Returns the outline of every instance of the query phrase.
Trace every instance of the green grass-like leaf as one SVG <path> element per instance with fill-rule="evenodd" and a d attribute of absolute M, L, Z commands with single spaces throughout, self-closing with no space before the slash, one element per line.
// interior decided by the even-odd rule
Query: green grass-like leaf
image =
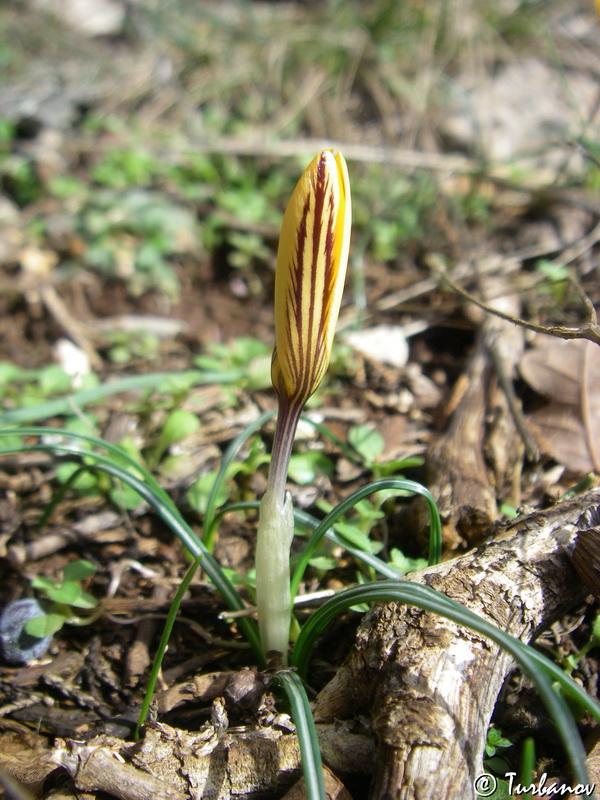
<path fill-rule="evenodd" d="M 294 671 L 283 671 L 278 673 L 275 679 L 282 687 L 286 693 L 289 700 L 301 750 L 302 768 L 305 781 L 305 789 L 308 800 L 326 800 L 321 757 L 317 735 L 308 698 L 300 677 Z"/>
<path fill-rule="evenodd" d="M 292 661 L 301 675 L 305 674 L 313 644 L 333 617 L 345 609 L 378 600 L 392 600 L 411 603 L 430 611 L 441 614 L 490 638 L 509 652 L 534 681 L 555 722 L 577 779 L 586 782 L 583 750 L 574 722 L 562 697 L 552 690 L 549 679 L 558 682 L 566 695 L 600 721 L 600 706 L 557 667 L 536 651 L 498 629 L 472 612 L 430 588 L 396 579 L 373 582 L 346 590 L 330 600 L 309 618 L 300 633 L 293 652 Z M 117 479 L 133 489 L 152 506 L 192 555 L 202 560 L 202 566 L 232 610 L 243 609 L 243 603 L 230 581 L 209 552 L 182 517 L 178 509 L 148 471 L 120 448 L 90 436 L 55 429 L 23 428 L 17 432 L 24 436 L 44 436 L 52 433 L 52 442 L 23 446 L 13 445 L 14 430 L 0 431 L 9 446 L 0 449 L 0 454 L 36 450 L 66 454 L 82 463 L 82 468 L 98 470 Z M 294 596 L 305 569 L 323 536 L 335 542 L 385 576 L 397 578 L 399 572 L 371 554 L 353 546 L 333 529 L 334 524 L 360 500 L 377 491 L 393 491 L 402 495 L 419 494 L 427 500 L 431 515 L 430 564 L 438 560 L 441 546 L 441 526 L 436 506 L 428 490 L 412 480 L 387 478 L 378 480 L 354 492 L 334 509 L 320 522 L 304 512 L 295 512 L 296 519 L 314 530 L 301 556 L 293 577 L 291 589 Z M 322 798 L 322 770 L 315 756 L 316 735 L 310 732 L 311 719 L 304 734 L 303 759 L 307 758 L 306 775 L 308 797 Z M 299 732 L 307 717 L 308 700 L 299 678 L 292 673 L 284 673 L 281 682 L 290 700 Z M 223 477 L 245 440 L 269 418 L 269 413 L 258 420 L 232 443 L 222 465 Z M 263 663 L 257 626 L 252 619 L 240 618 L 238 623 L 253 648 L 259 664 Z M 213 504 L 207 514 L 212 530 L 227 510 L 257 507 L 258 503 L 238 503 L 216 512 Z M 51 587 L 44 582 L 43 590 L 48 594 Z M 77 598 L 68 595 L 70 604 Z"/>
<path fill-rule="evenodd" d="M 33 406 L 18 408 L 0 413 L 0 428 L 13 425 L 37 422 L 57 416 L 73 414 L 74 410 L 95 404 L 110 396 L 140 389 L 159 389 L 163 392 L 180 391 L 199 385 L 235 383 L 245 377 L 245 373 L 242 369 L 216 373 L 193 370 L 180 373 L 154 373 L 138 375 L 103 383 L 99 386 L 79 392 L 73 392 L 63 397 L 39 403 Z M 21 434 L 22 430 L 14 430 L 12 435 Z"/>
<path fill-rule="evenodd" d="M 211 553 L 213 549 L 216 533 L 215 514 L 218 497 L 231 465 L 248 438 L 257 431 L 269 420 L 275 416 L 276 411 L 264 413 L 248 426 L 231 442 L 224 455 L 212 489 L 207 500 L 204 521 L 203 543 Z"/>
<path fill-rule="evenodd" d="M 438 510 L 432 495 L 426 488 L 412 480 L 397 478 L 386 478 L 374 481 L 354 491 L 331 511 L 316 528 L 300 557 L 291 580 L 291 595 L 293 600 L 296 595 L 305 570 L 309 563 L 316 548 L 322 539 L 338 520 L 359 501 L 370 494 L 385 490 L 393 490 L 399 494 L 406 495 L 419 495 L 425 497 L 430 511 L 430 536 L 429 565 L 439 562 L 441 555 L 441 523 Z M 347 549 L 343 537 L 338 537 L 338 541 Z"/>
<path fill-rule="evenodd" d="M 381 560 L 376 556 L 353 546 L 332 528 L 325 532 L 325 537 L 330 541 L 343 549 L 355 558 L 375 570 L 375 572 L 385 578 L 393 580 L 401 577 L 406 573 Z M 244 501 L 230 504 L 219 510 L 215 516 L 215 524 L 227 513 L 240 510 L 259 510 L 260 501 Z M 296 522 L 309 528 L 314 531 L 321 525 L 321 521 L 307 512 L 295 507 L 293 511 Z M 309 563 L 313 562 L 311 557 Z"/>
<path fill-rule="evenodd" d="M 575 723 L 563 696 L 553 689 L 549 679 L 557 680 L 568 697 L 579 702 L 584 701 L 584 707 L 600 722 L 600 706 L 555 665 L 532 648 L 488 622 L 473 612 L 430 587 L 402 581 L 379 581 L 345 590 L 328 601 L 309 618 L 299 634 L 292 656 L 292 665 L 296 666 L 300 675 L 305 675 L 313 645 L 328 624 L 341 612 L 359 603 L 381 601 L 395 601 L 414 605 L 428 611 L 442 615 L 491 639 L 503 649 L 510 653 L 535 684 L 548 711 L 554 722 L 577 780 L 584 784 L 589 782 L 585 762 L 585 751 Z"/>
<path fill-rule="evenodd" d="M 168 643 L 182 600 L 202 560 L 202 555 L 198 555 L 186 573 L 171 604 L 159 646 L 154 661 L 135 731 L 135 739 L 139 737 L 140 729 L 147 717 L 153 697 L 154 691 Z"/>
<path fill-rule="evenodd" d="M 19 432 L 27 436 L 44 436 L 52 433 L 53 439 L 51 444 L 39 443 L 18 448 L 19 452 L 38 451 L 65 453 L 76 458 L 94 459 L 93 469 L 99 470 L 121 481 L 135 490 L 156 512 L 194 558 L 203 555 L 202 567 L 223 597 L 230 610 L 242 610 L 245 606 L 238 593 L 209 551 L 188 524 L 167 494 L 148 471 L 119 447 L 93 437 L 61 430 L 41 428 L 22 428 Z M 238 624 L 252 648 L 259 664 L 264 663 L 258 628 L 253 619 L 241 617 Z M 72 439 L 90 444 L 101 450 L 107 451 L 109 455 L 86 450 L 84 455 Z M 15 448 L 0 448 L 0 455 L 14 453 Z M 15 430 L 0 431 L 0 437 L 14 435 Z M 121 466 L 123 460 L 128 463 L 134 474 Z"/>

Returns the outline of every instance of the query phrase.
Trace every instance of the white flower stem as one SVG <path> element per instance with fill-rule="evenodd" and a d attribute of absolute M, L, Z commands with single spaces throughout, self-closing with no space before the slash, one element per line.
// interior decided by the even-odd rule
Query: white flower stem
<path fill-rule="evenodd" d="M 292 503 L 290 494 L 286 492 L 283 505 L 268 490 L 261 501 L 256 554 L 256 587 L 259 627 L 264 652 L 275 651 L 282 653 L 282 661 L 286 663 L 289 638 L 291 613 L 289 556 L 294 530 Z"/>
<path fill-rule="evenodd" d="M 282 654 L 282 664 L 287 663 L 291 614 L 290 581 L 290 569 L 289 560 L 294 531 L 293 506 L 290 494 L 285 489 L 289 460 L 301 407 L 291 407 L 283 398 L 280 404 L 266 493 L 260 504 L 255 563 L 256 571 L 256 590 L 259 626 L 264 653 L 276 651 Z"/>

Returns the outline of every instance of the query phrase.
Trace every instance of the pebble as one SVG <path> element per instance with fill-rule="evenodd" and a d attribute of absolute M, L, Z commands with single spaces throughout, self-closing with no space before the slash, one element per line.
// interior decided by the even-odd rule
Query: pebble
<path fill-rule="evenodd" d="M 34 599 L 23 599 L 9 603 L 0 614 L 0 647 L 4 661 L 12 665 L 21 665 L 42 657 L 48 649 L 52 641 L 52 635 L 41 638 L 34 637 L 25 632 L 25 625 L 29 620 L 44 614 L 44 610 L 38 601 Z"/>

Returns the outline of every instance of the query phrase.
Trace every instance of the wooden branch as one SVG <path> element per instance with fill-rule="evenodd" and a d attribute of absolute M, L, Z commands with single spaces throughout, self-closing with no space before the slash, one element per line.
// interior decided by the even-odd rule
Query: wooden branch
<path fill-rule="evenodd" d="M 377 604 L 361 623 L 352 652 L 333 679 L 316 699 L 315 716 L 321 721 L 369 711 L 379 748 L 371 800 L 420 800 L 432 797 L 463 800 L 474 797 L 473 780 L 483 771 L 482 758 L 488 725 L 503 681 L 513 666 L 512 660 L 492 642 L 441 617 L 395 603 Z M 432 586 L 526 643 L 587 594 L 567 555 L 579 532 L 600 525 L 600 491 L 595 490 L 543 512 L 535 512 L 510 523 L 499 536 L 466 555 L 410 576 L 408 580 Z"/>
<path fill-rule="evenodd" d="M 482 535 L 498 516 L 495 489 L 491 482 L 483 451 L 487 385 L 491 360 L 481 338 L 470 361 L 464 382 L 466 386 L 445 433 L 432 442 L 426 454 L 427 484 L 437 504 L 442 521 L 445 546 L 454 549 L 458 543 L 465 539 L 472 544 L 481 541 Z M 428 530 L 428 510 L 424 501 L 417 504 L 418 512 L 422 519 L 421 529 Z"/>
<path fill-rule="evenodd" d="M 80 792 L 105 792 L 120 800 L 245 800 L 279 795 L 301 775 L 300 747 L 296 735 L 279 730 L 275 727 L 219 732 L 210 723 L 196 732 L 187 732 L 160 723 L 148 724 L 144 738 L 136 743 L 105 735 L 97 736 L 85 743 L 69 740 L 59 740 L 54 750 L 44 753 L 45 765 L 49 761 L 65 770 L 71 778 L 74 786 Z M 373 737 L 344 730 L 343 726 L 319 725 L 319 743 L 324 760 L 335 773 L 350 776 L 369 775 L 374 755 Z"/>
<path fill-rule="evenodd" d="M 449 551 L 466 543 L 472 546 L 480 543 L 492 523 L 498 519 L 497 497 L 506 497 L 505 479 L 510 479 L 509 487 L 514 491 L 514 473 L 519 473 L 524 449 L 529 461 L 539 460 L 539 448 L 524 418 L 512 381 L 519 360 L 524 348 L 524 330 L 489 313 L 483 319 L 476 343 L 465 372 L 458 380 L 449 403 L 452 414 L 445 431 L 431 442 L 426 455 L 427 485 L 436 501 L 442 522 L 444 545 Z M 519 313 L 519 297 L 503 290 L 505 281 L 486 276 L 479 281 L 482 294 L 492 296 L 491 307 L 503 312 Z M 428 507 L 422 498 L 415 503 L 414 511 L 419 529 L 428 530 Z M 493 416 L 494 422 L 490 432 L 490 420 Z M 518 496 L 510 499 L 519 504 Z M 489 380 L 494 372 L 496 381 Z"/>

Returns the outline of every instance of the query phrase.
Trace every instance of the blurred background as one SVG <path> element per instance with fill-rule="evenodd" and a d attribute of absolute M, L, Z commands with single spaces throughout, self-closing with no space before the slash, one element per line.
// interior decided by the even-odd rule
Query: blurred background
<path fill-rule="evenodd" d="M 549 258 L 590 229 L 590 214 L 597 214 L 600 47 L 598 21 L 591 1 L 383 0 L 335 2 L 187 2 L 183 0 L 4 0 L 0 9 L 0 355 L 23 366 L 38 367 L 55 357 L 50 350 L 64 335 L 83 349 L 96 367 L 130 357 L 176 359 L 178 338 L 194 349 L 244 333 L 272 342 L 271 302 L 274 256 L 282 209 L 301 170 L 322 145 L 340 146 L 349 162 L 354 198 L 354 241 L 343 326 L 359 328 L 372 322 L 413 322 L 413 334 L 436 325 L 456 310 L 428 282 L 432 255 L 463 275 L 497 254 L 524 253 L 517 264 L 529 316 L 569 315 L 569 297 L 535 289 L 569 267 Z M 577 266 L 584 284 L 598 260 Z"/>

